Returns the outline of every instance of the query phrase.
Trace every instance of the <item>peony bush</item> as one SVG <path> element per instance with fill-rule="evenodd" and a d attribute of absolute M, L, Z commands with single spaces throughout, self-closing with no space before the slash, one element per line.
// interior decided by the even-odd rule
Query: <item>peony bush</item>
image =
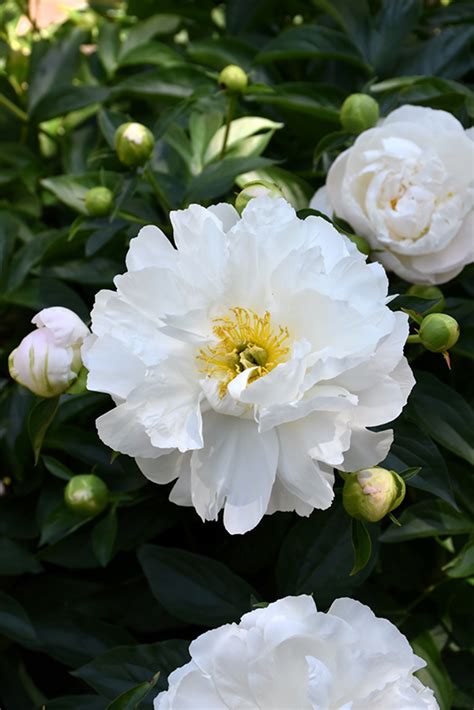
<path fill-rule="evenodd" d="M 0 707 L 4 710 L 213 710 L 244 707 L 265 710 L 445 710 L 473 707 L 472 656 L 474 493 L 473 339 L 474 145 L 472 138 L 472 10 L 465 0 L 297 2 L 97 0 L 66 2 L 6 0 L 0 7 L 0 194 Z"/>

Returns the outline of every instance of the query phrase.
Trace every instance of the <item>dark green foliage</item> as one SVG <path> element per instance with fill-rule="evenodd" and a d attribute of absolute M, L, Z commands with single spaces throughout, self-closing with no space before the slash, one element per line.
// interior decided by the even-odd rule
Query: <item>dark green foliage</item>
<path fill-rule="evenodd" d="M 30 318 L 43 307 L 63 304 L 87 320 L 97 290 L 111 287 L 113 275 L 123 272 L 127 243 L 143 224 L 155 223 L 170 235 L 169 208 L 232 199 L 246 180 L 241 173 L 280 184 L 297 209 L 304 209 L 335 156 L 354 139 L 339 126 L 339 108 L 349 93 L 370 93 L 379 103 L 382 116 L 399 105 L 412 103 L 450 110 L 467 127 L 474 116 L 473 79 L 474 11 L 468 1 L 370 0 L 228 0 L 221 5 L 210 1 L 99 0 L 55 30 L 15 37 L 19 3 L 8 0 L 0 5 L 0 477 L 0 703 L 2 710 L 117 710 L 139 706 L 150 710 L 154 693 L 165 688 L 170 671 L 188 661 L 188 642 L 205 629 L 236 620 L 260 600 L 270 601 L 287 594 L 312 593 L 320 610 L 341 594 L 357 597 L 397 624 L 429 663 L 421 678 L 435 689 L 442 709 L 472 707 L 474 532 L 474 392 L 472 371 L 474 320 L 472 267 L 443 288 L 447 312 L 459 321 L 462 335 L 451 353 L 451 371 L 440 356 L 413 346 L 408 352 L 418 381 L 405 412 L 395 424 L 395 443 L 384 465 L 400 473 L 411 467 L 405 500 L 396 513 L 402 527 L 390 522 L 354 526 L 342 508 L 340 479 L 333 508 L 304 518 L 278 512 L 244 537 L 227 535 L 221 523 L 202 523 L 194 511 L 168 502 L 169 486 L 154 486 L 141 475 L 132 458 L 113 455 L 97 438 L 94 421 L 111 406 L 106 396 L 84 392 L 42 402 L 8 380 L 7 356 L 31 328 Z M 212 137 L 224 122 L 228 99 L 217 83 L 218 74 L 229 62 L 242 66 L 250 77 L 249 86 L 236 100 L 236 117 L 259 116 L 266 121 L 229 147 L 223 159 L 208 149 Z M 78 516 L 63 504 L 64 486 L 73 475 L 94 473 L 110 490 L 110 506 L 96 518 Z M 128 120 L 143 123 L 155 136 L 154 152 L 146 167 L 127 169 L 118 159 L 113 146 L 116 128 Z M 113 191 L 113 212 L 104 218 L 88 215 L 84 196 L 97 185 Z M 439 302 L 410 296 L 396 300 L 394 307 L 424 313 Z M 392 293 L 404 293 L 409 286 L 393 278 Z"/>

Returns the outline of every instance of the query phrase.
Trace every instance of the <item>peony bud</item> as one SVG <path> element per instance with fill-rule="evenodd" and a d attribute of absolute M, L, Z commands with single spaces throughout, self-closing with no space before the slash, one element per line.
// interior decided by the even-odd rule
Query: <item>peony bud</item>
<path fill-rule="evenodd" d="M 120 161 L 124 164 L 130 167 L 143 165 L 149 158 L 153 150 L 154 144 L 154 137 L 150 130 L 142 124 L 133 122 L 129 122 L 121 125 L 116 131 L 114 139 L 115 148 Z"/>
<path fill-rule="evenodd" d="M 445 299 L 442 291 L 438 287 L 419 284 L 413 284 L 406 292 L 407 295 L 428 300 L 438 300 L 438 303 L 431 307 L 428 311 L 423 312 L 428 313 L 441 312 L 445 305 Z"/>
<path fill-rule="evenodd" d="M 247 183 L 239 193 L 235 200 L 235 209 L 241 214 L 249 201 L 257 197 L 267 196 L 272 197 L 283 197 L 282 193 L 277 185 L 269 181 L 260 180 Z"/>
<path fill-rule="evenodd" d="M 354 134 L 358 134 L 376 125 L 379 118 L 379 108 L 378 104 L 373 98 L 366 94 L 356 93 L 347 97 L 342 105 L 340 112 L 340 121 L 344 130 Z"/>
<path fill-rule="evenodd" d="M 77 315 L 69 309 L 61 307 L 51 307 L 41 311 L 31 320 L 38 328 L 26 336 L 9 356 L 9 369 L 11 377 L 40 397 L 54 397 L 64 392 L 76 378 L 82 366 L 80 350 L 83 340 L 89 333 L 89 329 Z"/>
<path fill-rule="evenodd" d="M 232 64 L 225 67 L 219 74 L 219 83 L 221 87 L 233 93 L 241 93 L 247 87 L 248 81 L 248 77 L 245 71 L 238 66 Z"/>
<path fill-rule="evenodd" d="M 443 313 L 432 313 L 423 318 L 418 334 L 421 344 L 428 350 L 432 352 L 445 352 L 455 345 L 460 335 L 460 330 L 458 322 L 452 317 Z"/>
<path fill-rule="evenodd" d="M 87 211 L 90 215 L 100 217 L 107 216 L 111 211 L 113 204 L 113 193 L 108 188 L 99 186 L 91 189 L 87 192 L 85 199 L 85 206 Z"/>
<path fill-rule="evenodd" d="M 350 474 L 346 479 L 343 490 L 343 505 L 348 514 L 357 519 L 370 522 L 377 522 L 401 504 L 404 498 L 406 488 L 404 480 L 395 472 L 378 467 L 373 467 Z"/>
<path fill-rule="evenodd" d="M 73 476 L 66 486 L 64 492 L 64 500 L 69 509 L 85 517 L 96 516 L 104 510 L 109 501 L 109 489 L 102 479 L 95 475 L 89 474 Z"/>

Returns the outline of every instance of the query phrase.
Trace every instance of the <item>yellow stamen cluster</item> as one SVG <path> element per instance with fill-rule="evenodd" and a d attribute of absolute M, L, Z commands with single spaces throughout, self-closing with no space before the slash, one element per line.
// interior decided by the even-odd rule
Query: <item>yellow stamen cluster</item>
<path fill-rule="evenodd" d="M 268 373 L 284 360 L 289 351 L 289 347 L 283 345 L 289 338 L 288 328 L 279 327 L 273 330 L 269 311 L 265 312 L 263 316 L 259 316 L 252 310 L 238 307 L 230 308 L 230 315 L 214 320 L 213 332 L 218 339 L 217 344 L 199 351 L 197 358 L 202 364 L 202 371 L 208 375 L 220 378 L 219 393 L 221 398 L 225 396 L 228 384 L 238 375 L 246 369 L 255 368 L 249 377 L 248 384 Z"/>

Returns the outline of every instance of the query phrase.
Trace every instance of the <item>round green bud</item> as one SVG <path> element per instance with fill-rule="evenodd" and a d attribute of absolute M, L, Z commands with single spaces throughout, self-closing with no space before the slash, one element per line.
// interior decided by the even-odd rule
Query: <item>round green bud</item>
<path fill-rule="evenodd" d="M 346 511 L 349 515 L 359 520 L 370 522 L 377 522 L 401 504 L 404 498 L 406 489 L 405 482 L 396 472 L 379 467 L 373 467 L 350 474 L 346 479 L 343 489 L 343 504 Z"/>
<path fill-rule="evenodd" d="M 418 335 L 423 346 L 428 350 L 432 352 L 445 352 L 454 346 L 458 340 L 460 333 L 459 323 L 452 317 L 443 313 L 432 313 L 423 318 Z"/>
<path fill-rule="evenodd" d="M 232 64 L 225 67 L 219 74 L 219 83 L 221 87 L 233 93 L 240 93 L 246 89 L 248 82 L 248 77 L 245 71 L 238 66 Z"/>
<path fill-rule="evenodd" d="M 371 251 L 370 245 L 366 239 L 358 235 L 348 234 L 346 235 L 350 241 L 354 243 L 360 252 L 366 255 L 369 255 Z"/>
<path fill-rule="evenodd" d="M 129 167 L 141 166 L 150 158 L 154 145 L 154 137 L 150 130 L 145 126 L 139 123 L 130 122 L 121 125 L 116 131 L 114 138 L 115 148 L 120 161 L 124 164 Z"/>
<path fill-rule="evenodd" d="M 419 284 L 414 284 L 407 290 L 406 294 L 411 296 L 428 300 L 433 300 L 437 299 L 438 303 L 433 306 L 424 313 L 430 313 L 441 312 L 445 305 L 445 299 L 442 291 L 438 287 Z"/>
<path fill-rule="evenodd" d="M 235 209 L 241 214 L 249 202 L 254 198 L 263 196 L 276 197 L 283 197 L 282 193 L 278 186 L 273 182 L 262 180 L 248 182 L 239 193 L 235 200 Z"/>
<path fill-rule="evenodd" d="M 366 94 L 356 93 L 347 97 L 342 105 L 340 112 L 340 121 L 344 130 L 354 134 L 358 134 L 376 125 L 379 118 L 379 108 L 378 104 L 373 98 Z"/>
<path fill-rule="evenodd" d="M 64 490 L 64 499 L 68 508 L 77 513 L 85 517 L 96 516 L 104 510 L 109 501 L 109 491 L 107 486 L 102 479 L 92 474 L 76 475 L 70 479 Z"/>
<path fill-rule="evenodd" d="M 100 217 L 107 216 L 111 211 L 113 204 L 113 194 L 107 187 L 94 187 L 87 192 L 85 199 L 85 206 L 87 211 L 90 215 Z"/>

